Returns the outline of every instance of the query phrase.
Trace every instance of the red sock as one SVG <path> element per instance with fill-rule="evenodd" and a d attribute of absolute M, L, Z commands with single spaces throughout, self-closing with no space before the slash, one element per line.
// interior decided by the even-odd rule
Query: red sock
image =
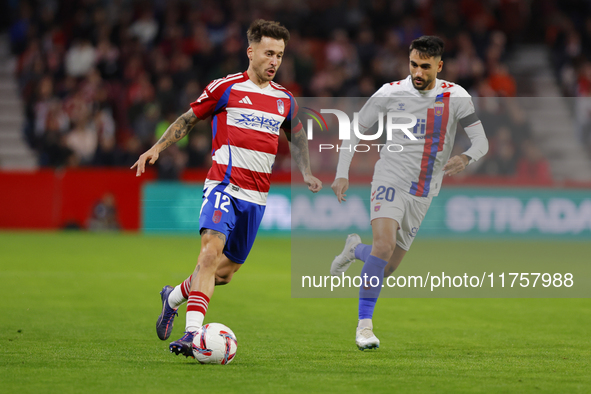
<path fill-rule="evenodd" d="M 190 289 L 192 277 L 192 275 L 184 281 L 181 285 L 181 291 L 184 298 L 187 299 L 189 298 Z"/>
<path fill-rule="evenodd" d="M 188 298 L 187 308 L 187 312 L 201 312 L 204 316 L 207 311 L 209 302 L 210 300 L 208 296 L 201 292 L 197 291 L 191 291 Z"/>
<path fill-rule="evenodd" d="M 203 324 L 204 317 L 207 311 L 209 302 L 210 300 L 208 296 L 201 292 L 195 291 L 191 291 L 189 295 L 187 306 L 186 321 L 186 331 L 195 331 L 200 328 Z"/>

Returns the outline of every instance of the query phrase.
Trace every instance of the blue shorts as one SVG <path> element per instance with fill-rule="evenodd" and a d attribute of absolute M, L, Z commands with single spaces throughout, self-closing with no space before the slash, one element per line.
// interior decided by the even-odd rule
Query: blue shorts
<path fill-rule="evenodd" d="M 256 204 L 235 198 L 224 191 L 226 185 L 216 185 L 207 194 L 207 189 L 204 189 L 203 201 L 199 221 L 200 234 L 205 229 L 210 229 L 223 233 L 226 237 L 226 243 L 223 252 L 231 261 L 240 264 L 244 263 L 252 247 L 265 210 L 265 206 Z"/>

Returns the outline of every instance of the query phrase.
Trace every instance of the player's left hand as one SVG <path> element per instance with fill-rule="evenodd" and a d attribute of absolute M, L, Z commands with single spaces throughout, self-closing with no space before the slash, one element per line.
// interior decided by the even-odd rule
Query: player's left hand
<path fill-rule="evenodd" d="M 308 186 L 309 190 L 313 192 L 314 193 L 316 193 L 322 189 L 322 182 L 317 178 L 310 174 L 306 174 L 305 176 L 304 174 L 304 181 Z"/>
<path fill-rule="evenodd" d="M 466 155 L 462 154 L 461 155 L 457 155 L 449 159 L 445 166 L 443 168 L 445 174 L 449 176 L 454 175 L 464 170 L 468 164 L 470 159 Z"/>
<path fill-rule="evenodd" d="M 159 157 L 159 152 L 157 146 L 155 145 L 147 151 L 141 155 L 135 163 L 130 169 L 133 169 L 137 167 L 136 174 L 137 177 L 141 176 L 145 171 L 146 163 L 153 165 Z"/>

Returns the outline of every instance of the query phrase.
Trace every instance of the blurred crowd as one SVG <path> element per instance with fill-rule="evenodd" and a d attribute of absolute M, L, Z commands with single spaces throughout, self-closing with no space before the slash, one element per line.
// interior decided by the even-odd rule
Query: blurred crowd
<path fill-rule="evenodd" d="M 279 21 L 290 30 L 291 38 L 276 80 L 297 96 L 322 97 L 369 97 L 384 83 L 405 78 L 408 74 L 408 46 L 412 40 L 424 34 L 440 35 L 446 42 L 445 65 L 440 78 L 459 83 L 475 97 L 512 97 L 518 95 L 516 84 L 507 67 L 507 61 L 516 43 L 525 38 L 533 6 L 528 2 L 504 0 L 368 0 L 314 0 L 296 1 L 230 0 L 145 0 L 141 1 L 123 0 L 24 0 L 16 3 L 9 32 L 12 52 L 18 57 L 17 78 L 26 107 L 25 134 L 29 143 L 38 153 L 41 166 L 131 166 L 142 152 L 153 144 L 179 115 L 187 110 L 210 80 L 247 69 L 246 30 L 253 19 L 261 18 Z M 504 129 L 491 131 L 491 151 L 478 170 L 489 175 L 512 175 L 517 173 L 519 160 L 537 147 L 511 122 L 507 122 Z M 158 162 L 160 177 L 175 178 L 185 168 L 207 168 L 210 163 L 211 128 L 206 122 L 200 122 L 187 138 L 167 150 Z M 290 171 L 286 141 L 282 140 L 274 171 Z M 590 32 L 591 21 L 582 24 Z"/>
<path fill-rule="evenodd" d="M 553 13 L 547 13 L 546 20 L 545 39 L 547 44 L 551 49 L 551 57 L 555 75 L 561 85 L 564 95 L 577 98 L 575 105 L 575 121 L 577 122 L 579 142 L 583 144 L 591 154 L 591 20 L 591 3 L 584 1 L 567 0 L 558 3 Z"/>
<path fill-rule="evenodd" d="M 471 173 L 512 178 L 519 183 L 546 185 L 553 183 L 549 164 L 540 150 L 533 137 L 524 107 L 522 98 L 512 98 L 488 97 L 480 96 L 474 100 L 480 118 L 485 126 L 485 130 L 489 141 L 489 152 L 482 161 L 468 167 L 466 172 L 459 175 L 461 176 Z M 458 133 L 452 154 L 460 154 L 469 148 L 470 142 L 466 135 Z"/>

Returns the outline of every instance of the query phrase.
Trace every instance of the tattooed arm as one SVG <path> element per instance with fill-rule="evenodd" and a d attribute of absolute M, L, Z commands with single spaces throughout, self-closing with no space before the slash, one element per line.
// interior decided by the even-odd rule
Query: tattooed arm
<path fill-rule="evenodd" d="M 210 235 L 216 237 L 220 239 L 225 246 L 226 239 L 226 236 L 222 233 L 218 231 L 210 229 L 203 229 L 200 234 L 202 236 L 206 235 Z"/>
<path fill-rule="evenodd" d="M 310 165 L 307 136 L 304 130 L 300 129 L 298 132 L 292 133 L 286 133 L 291 153 L 297 165 L 303 176 L 305 182 L 308 186 L 309 190 L 315 193 L 322 189 L 322 182 L 311 174 Z"/>
<path fill-rule="evenodd" d="M 156 144 L 140 156 L 138 160 L 131 168 L 132 169 L 137 167 L 136 176 L 141 176 L 145 171 L 146 160 L 147 162 L 149 159 L 149 164 L 153 165 L 159 157 L 160 152 L 161 152 L 184 137 L 194 126 L 199 120 L 195 115 L 192 109 L 189 109 L 188 111 L 179 117 L 176 121 L 171 124 Z"/>

